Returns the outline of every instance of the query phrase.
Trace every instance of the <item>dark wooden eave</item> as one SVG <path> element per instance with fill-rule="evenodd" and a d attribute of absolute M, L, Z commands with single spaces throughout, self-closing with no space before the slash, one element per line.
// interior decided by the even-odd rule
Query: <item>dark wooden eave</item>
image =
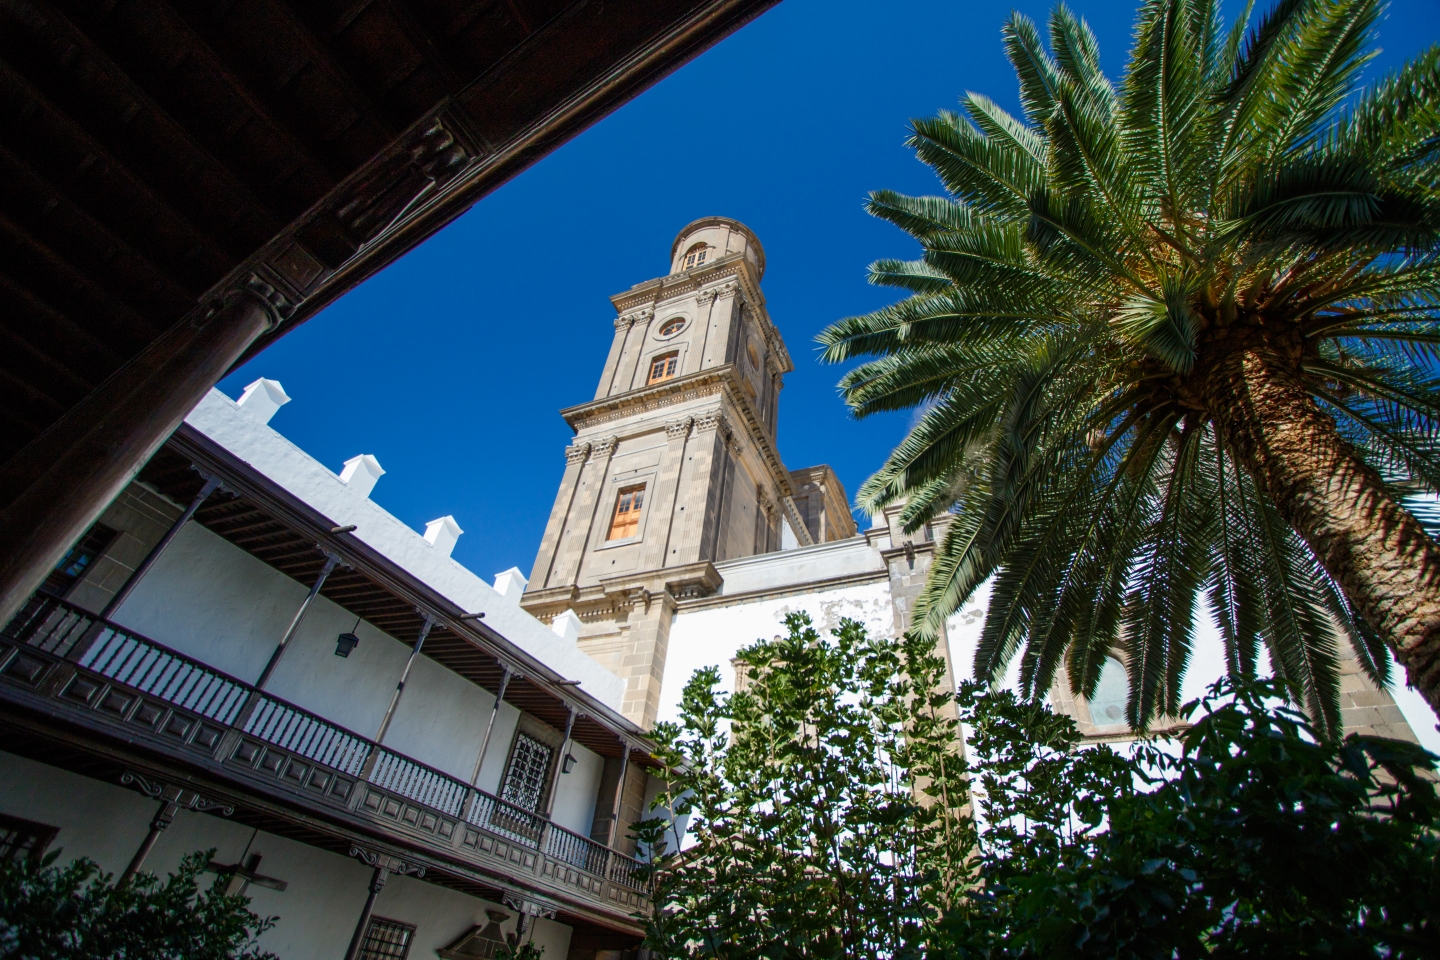
<path fill-rule="evenodd" d="M 619 757 L 622 733 L 631 741 L 633 762 L 655 766 L 638 727 L 509 641 L 481 621 L 460 621 L 465 611 L 353 535 L 330 533 L 339 523 L 324 516 L 190 426 L 184 424 L 141 473 L 140 480 L 179 504 L 191 501 L 204 482 L 198 470 L 220 478 L 230 493 L 215 493 L 195 515 L 195 521 L 308 588 L 313 585 L 325 561 L 321 548 L 335 552 L 349 567 L 338 567 L 327 579 L 320 594 L 396 638 L 413 645 L 423 623 L 417 607 L 436 615 L 438 622 L 423 646 L 421 654 L 493 693 L 499 689 L 503 662 L 523 677 L 511 679 L 504 700 L 562 732 L 566 727 L 567 703 L 582 715 L 574 725 L 574 739 L 602 757 Z"/>
<path fill-rule="evenodd" d="M 259 290 L 285 321 L 250 347 L 249 356 L 430 235 L 507 179 L 776 2 L 767 0 L 0 0 L 0 464 L 4 464 L 166 330 L 232 289 Z M 16 493 L 0 488 L 0 507 Z"/>

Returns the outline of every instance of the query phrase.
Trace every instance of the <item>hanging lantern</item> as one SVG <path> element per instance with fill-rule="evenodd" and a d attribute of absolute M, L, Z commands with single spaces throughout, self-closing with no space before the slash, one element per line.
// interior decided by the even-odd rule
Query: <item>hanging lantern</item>
<path fill-rule="evenodd" d="M 359 638 L 356 632 L 361 618 L 357 617 L 356 623 L 351 632 L 341 633 L 337 638 L 336 656 L 347 658 L 350 654 L 359 644 Z"/>

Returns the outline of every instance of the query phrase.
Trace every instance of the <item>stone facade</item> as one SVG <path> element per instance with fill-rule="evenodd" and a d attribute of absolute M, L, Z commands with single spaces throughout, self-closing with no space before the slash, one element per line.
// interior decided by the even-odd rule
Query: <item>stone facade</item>
<path fill-rule="evenodd" d="M 570 616 L 579 620 L 578 647 L 625 682 L 622 712 L 643 728 L 674 717 L 681 690 L 695 668 L 719 664 L 728 690 L 736 681 L 730 661 L 739 646 L 780 631 L 786 613 L 806 610 L 821 629 L 833 629 L 844 616 L 864 621 L 873 633 L 895 636 L 907 629 L 946 520 L 907 535 L 900 527 L 898 507 L 887 509 L 865 532 L 857 532 L 844 487 L 828 465 L 787 470 L 775 444 L 779 394 L 792 360 L 767 311 L 760 284 L 765 268 L 764 251 L 754 234 L 736 221 L 716 217 L 694 222 L 672 244 L 669 273 L 610 298 L 617 314 L 614 337 L 593 401 L 561 411 L 575 432 L 522 606 L 561 631 Z M 1415 736 L 1390 694 L 1372 687 L 1352 660 L 1342 672 L 1344 729 L 1410 739 Z M 1085 736 L 1097 740 L 1132 740 L 1130 729 L 1104 712 L 1123 702 L 1124 666 L 1116 658 L 1093 705 L 1071 696 L 1063 669 L 1050 696 L 1056 709 L 1073 715 Z M 937 647 L 951 666 L 948 681 L 967 673 L 983 619 L 983 598 L 978 597 L 943 628 Z M 639 490 L 644 500 L 637 523 L 617 528 L 617 513 L 625 493 Z M 637 788 L 626 784 L 626 804 L 639 803 Z M 1206 684 L 1217 672 L 1191 671 Z"/>
<path fill-rule="evenodd" d="M 576 433 L 522 604 L 545 621 L 572 609 L 581 622 L 580 647 L 627 682 L 624 714 L 646 727 L 655 721 L 671 623 L 678 601 L 712 594 L 720 585 L 715 563 L 779 550 L 789 542 L 804 545 L 852 536 L 855 530 L 843 489 L 827 466 L 798 472 L 801 484 L 784 465 L 775 444 L 779 392 L 793 362 L 768 314 L 760 287 L 765 255 L 757 238 L 741 224 L 724 218 L 705 218 L 682 229 L 671 250 L 671 272 L 611 298 L 617 313 L 614 337 L 593 401 L 561 412 Z M 636 526 L 619 528 L 614 523 L 624 494 L 644 497 Z"/>

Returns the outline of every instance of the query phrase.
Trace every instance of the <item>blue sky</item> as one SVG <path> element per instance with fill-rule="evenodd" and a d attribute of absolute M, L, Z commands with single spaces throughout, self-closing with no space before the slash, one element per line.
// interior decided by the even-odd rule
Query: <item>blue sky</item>
<path fill-rule="evenodd" d="M 373 453 L 387 471 L 371 496 L 417 530 L 436 517 L 452 513 L 465 531 L 453 555 L 484 577 L 514 565 L 528 574 L 560 478 L 570 431 L 556 411 L 591 398 L 614 330 L 608 296 L 665 272 L 675 232 L 696 217 L 719 214 L 740 219 L 758 234 L 767 252 L 766 298 L 796 364 L 781 395 L 778 444 L 789 467 L 830 463 L 851 494 L 903 435 L 909 418 L 901 414 L 854 421 L 834 390 L 842 370 L 818 364 L 812 337 L 828 322 L 885 305 L 894 295 L 865 283 L 865 267 L 879 257 L 913 255 L 914 243 L 860 209 L 867 191 L 883 187 L 914 193 L 939 193 L 938 183 L 903 145 L 907 119 L 954 106 L 964 90 L 980 91 L 1016 111 L 1015 80 L 1003 56 L 998 32 L 1012 8 L 1043 21 L 1050 3 L 917 0 L 787 0 L 495 192 L 445 230 L 296 330 L 220 383 L 231 397 L 259 375 L 280 380 L 293 399 L 271 424 L 334 470 L 355 454 Z M 1387 71 L 1438 38 L 1440 0 L 1395 0 L 1380 27 L 1381 56 L 1370 72 Z M 1071 3 L 1097 33 L 1106 71 L 1117 76 L 1128 50 L 1134 6 L 1114 1 Z"/>

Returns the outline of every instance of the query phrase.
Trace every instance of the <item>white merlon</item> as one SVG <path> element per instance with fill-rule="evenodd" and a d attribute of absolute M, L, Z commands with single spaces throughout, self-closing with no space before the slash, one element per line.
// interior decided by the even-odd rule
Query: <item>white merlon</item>
<path fill-rule="evenodd" d="M 262 423 L 268 423 L 278 409 L 291 400 L 279 382 L 266 378 L 260 378 L 245 387 L 237 403 L 241 411 Z"/>
<path fill-rule="evenodd" d="M 338 478 L 361 497 L 368 497 L 380 477 L 386 472 L 373 455 L 363 454 L 346 461 Z"/>
<path fill-rule="evenodd" d="M 487 612 L 485 623 L 522 650 L 569 679 L 583 680 L 583 688 L 613 709 L 620 709 L 626 683 L 517 605 L 504 601 L 491 585 L 434 548 L 419 533 L 368 498 L 358 498 L 336 474 L 267 425 L 241 413 L 234 400 L 214 388 L 187 417 L 185 421 L 250 464 L 254 468 L 338 524 L 357 524 L 359 529 L 352 535 L 386 556 L 464 610 Z"/>
<path fill-rule="evenodd" d="M 447 515 L 427 523 L 424 538 L 432 547 L 445 556 L 450 556 L 457 541 L 463 531 L 452 516 Z"/>
<path fill-rule="evenodd" d="M 581 626 L 581 622 L 577 614 L 572 610 L 566 610 L 555 617 L 551 625 L 554 632 L 572 645 L 578 641 Z"/>
<path fill-rule="evenodd" d="M 521 598 L 528 584 L 528 580 L 517 567 L 512 567 L 495 575 L 494 588 L 505 600 L 518 606 Z"/>

